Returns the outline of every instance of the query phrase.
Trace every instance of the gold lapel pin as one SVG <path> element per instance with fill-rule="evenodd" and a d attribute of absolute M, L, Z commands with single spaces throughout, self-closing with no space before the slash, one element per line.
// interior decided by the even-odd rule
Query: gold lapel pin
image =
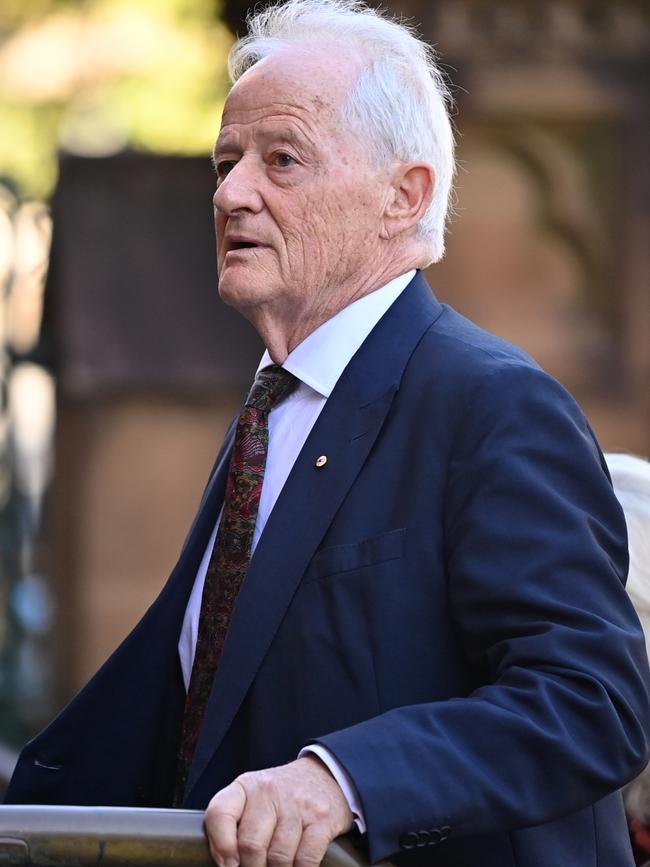
<path fill-rule="evenodd" d="M 326 455 L 322 455 L 317 458 L 315 462 L 315 466 L 318 468 L 322 468 L 326 464 L 328 459 Z"/>

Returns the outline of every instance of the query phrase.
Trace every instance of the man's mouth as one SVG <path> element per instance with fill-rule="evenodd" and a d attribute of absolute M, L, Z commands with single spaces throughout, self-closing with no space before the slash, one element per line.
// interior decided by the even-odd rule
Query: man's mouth
<path fill-rule="evenodd" d="M 264 245 L 252 239 L 244 237 L 233 237 L 226 240 L 226 253 L 244 250 L 255 249 L 263 247 Z"/>

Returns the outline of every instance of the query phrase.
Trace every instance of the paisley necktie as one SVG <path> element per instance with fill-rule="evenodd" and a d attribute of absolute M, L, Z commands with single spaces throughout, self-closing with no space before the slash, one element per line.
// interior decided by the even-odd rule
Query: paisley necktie
<path fill-rule="evenodd" d="M 268 417 L 271 410 L 294 389 L 298 381 L 292 374 L 276 365 L 260 370 L 239 416 L 229 472 L 222 516 L 206 575 L 202 598 L 195 655 L 185 706 L 177 770 L 174 805 L 180 805 L 214 679 L 221 656 L 235 602 L 250 561 L 254 533 L 268 452 Z"/>

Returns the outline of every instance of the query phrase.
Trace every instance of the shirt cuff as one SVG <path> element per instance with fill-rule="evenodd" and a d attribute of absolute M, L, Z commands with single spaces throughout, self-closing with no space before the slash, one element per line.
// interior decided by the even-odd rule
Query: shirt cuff
<path fill-rule="evenodd" d="M 317 744 L 305 746 L 300 752 L 298 758 L 302 757 L 311 753 L 317 756 L 326 766 L 339 786 L 353 815 L 355 825 L 361 834 L 366 833 L 366 823 L 360 803 L 360 799 L 355 785 L 350 776 L 330 751 L 324 746 Z"/>

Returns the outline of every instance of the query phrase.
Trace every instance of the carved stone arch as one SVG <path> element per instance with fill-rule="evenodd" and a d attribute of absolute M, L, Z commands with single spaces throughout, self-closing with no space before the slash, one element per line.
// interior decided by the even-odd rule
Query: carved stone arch
<path fill-rule="evenodd" d="M 602 215 L 576 153 L 559 132 L 531 123 L 492 123 L 474 129 L 462 140 L 460 169 L 457 186 L 458 211 L 448 238 L 448 258 L 430 271 L 433 282 L 447 300 L 487 328 L 518 343 L 571 388 L 589 391 L 595 378 L 600 382 L 620 365 L 606 294 L 606 276 L 612 256 Z"/>
<path fill-rule="evenodd" d="M 497 137 L 491 136 L 495 142 L 509 152 L 525 166 L 538 187 L 540 198 L 540 215 L 543 228 L 552 233 L 569 246 L 580 265 L 580 272 L 583 276 L 582 284 L 578 287 L 585 312 L 596 313 L 605 326 L 613 313 L 612 297 L 607 288 L 607 276 L 615 250 L 605 224 L 605 216 L 593 193 L 594 189 L 580 155 L 561 134 L 538 124 L 528 124 L 510 129 Z"/>

